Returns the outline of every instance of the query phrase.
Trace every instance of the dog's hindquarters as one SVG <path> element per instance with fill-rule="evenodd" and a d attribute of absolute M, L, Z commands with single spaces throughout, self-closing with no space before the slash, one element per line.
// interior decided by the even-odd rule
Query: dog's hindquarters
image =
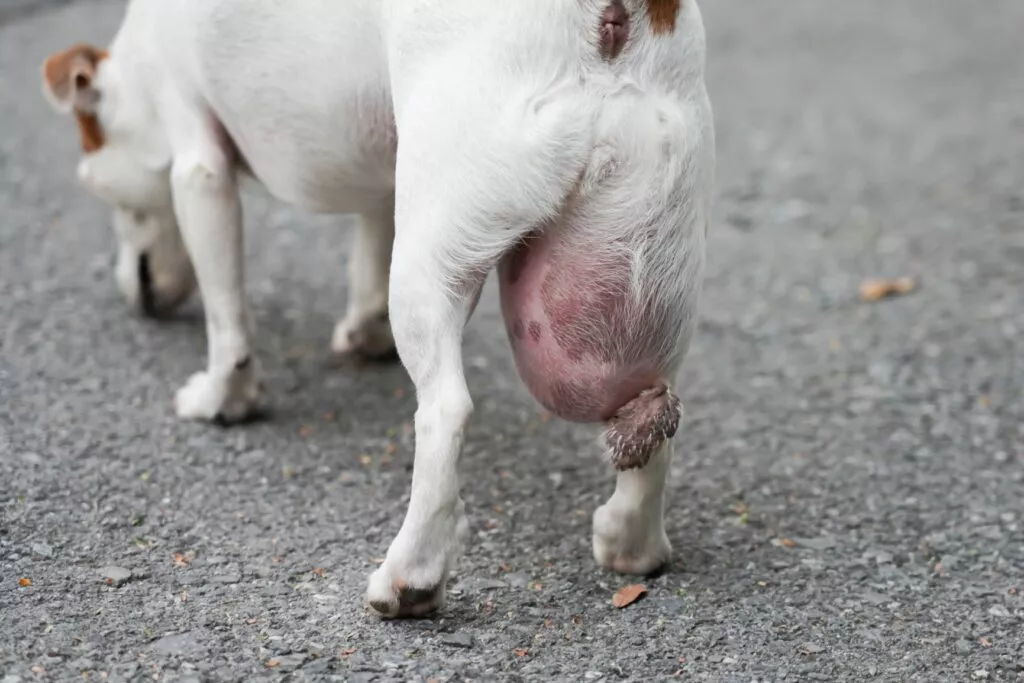
<path fill-rule="evenodd" d="M 692 337 L 703 270 L 709 164 L 706 114 L 699 105 L 627 89 L 603 100 L 595 118 L 594 146 L 589 163 L 561 217 L 527 237 L 501 264 L 499 278 L 504 317 L 520 374 L 536 398 L 553 413 L 571 421 L 607 423 L 612 461 L 620 470 L 644 465 L 659 442 L 672 436 L 678 422 L 679 404 L 668 388 Z"/>

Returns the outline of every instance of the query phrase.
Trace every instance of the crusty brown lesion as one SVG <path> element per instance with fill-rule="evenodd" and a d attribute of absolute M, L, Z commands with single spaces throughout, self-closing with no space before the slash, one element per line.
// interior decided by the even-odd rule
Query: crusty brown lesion
<path fill-rule="evenodd" d="M 675 27 L 677 14 L 681 4 L 681 0 L 646 0 L 647 12 L 653 33 L 657 34 L 673 32 Z"/>
<path fill-rule="evenodd" d="M 606 423 L 605 443 L 609 449 L 611 463 L 616 470 L 621 471 L 644 467 L 650 460 L 659 444 L 674 436 L 678 428 L 682 410 L 679 398 L 662 382 L 644 391 L 620 408 Z"/>

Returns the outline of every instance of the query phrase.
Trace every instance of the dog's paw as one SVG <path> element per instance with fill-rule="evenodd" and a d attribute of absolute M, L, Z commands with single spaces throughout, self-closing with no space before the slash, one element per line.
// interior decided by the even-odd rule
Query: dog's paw
<path fill-rule="evenodd" d="M 671 545 L 660 520 L 637 514 L 636 510 L 619 509 L 610 501 L 596 510 L 593 519 L 593 552 L 595 560 L 601 567 L 623 574 L 648 575 L 662 569 L 670 561 L 672 550 Z"/>
<path fill-rule="evenodd" d="M 256 375 L 255 361 L 251 359 L 247 363 L 240 364 L 225 375 L 216 375 L 206 372 L 200 372 L 193 375 L 183 387 L 176 392 L 174 402 L 176 414 L 182 419 L 211 421 L 226 424 L 242 421 L 252 416 L 256 410 L 259 397 L 259 386 Z"/>
<path fill-rule="evenodd" d="M 442 608 L 445 604 L 446 594 L 445 579 L 439 579 L 422 587 L 411 586 L 401 578 L 393 578 L 390 570 L 383 566 L 371 575 L 366 598 L 369 606 L 375 614 L 385 619 L 427 616 Z"/>
<path fill-rule="evenodd" d="M 378 615 L 385 618 L 416 617 L 431 614 L 444 606 L 446 597 L 446 584 L 449 574 L 464 546 L 468 535 L 468 524 L 464 512 L 464 504 L 460 499 L 451 514 L 437 516 L 416 527 L 408 526 L 408 519 L 389 549 L 384 563 L 370 576 L 366 597 L 369 607 Z"/>
<path fill-rule="evenodd" d="M 332 335 L 331 350 L 338 358 L 345 358 L 355 356 L 371 360 L 382 360 L 394 358 L 396 354 L 395 345 L 387 313 L 368 318 L 357 318 L 348 317 L 337 324 Z"/>

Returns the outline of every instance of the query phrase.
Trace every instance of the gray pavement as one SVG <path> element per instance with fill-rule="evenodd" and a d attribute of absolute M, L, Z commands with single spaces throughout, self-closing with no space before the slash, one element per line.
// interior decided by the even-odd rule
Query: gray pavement
<path fill-rule="evenodd" d="M 462 466 L 472 539 L 447 609 L 437 619 L 381 624 L 360 606 L 366 578 L 401 522 L 410 482 L 412 397 L 401 367 L 328 368 L 326 343 L 344 301 L 345 237 L 335 221 L 305 217 L 278 205 L 248 201 L 250 290 L 273 403 L 269 421 L 227 430 L 175 421 L 171 391 L 202 364 L 205 345 L 199 305 L 162 324 L 137 319 L 126 311 L 109 273 L 113 244 L 106 211 L 74 184 L 75 131 L 49 110 L 38 91 L 38 64 L 47 53 L 80 39 L 106 40 L 117 25 L 123 2 L 46 3 L 5 0 L 0 39 L 0 680 L 406 680 L 525 680 L 890 681 L 1024 680 L 1024 108 L 1020 0 L 707 1 L 709 81 L 718 127 L 718 199 L 701 329 L 680 385 L 687 411 L 673 468 L 669 524 L 677 561 L 637 604 L 615 611 L 609 599 L 626 580 L 596 569 L 589 552 L 590 514 L 611 492 L 612 478 L 590 429 L 543 420 L 513 371 L 493 288 L 487 290 L 465 345 L 477 410 Z M 871 304 L 857 300 L 863 278 L 906 276 L 919 282 L 910 295 Z"/>

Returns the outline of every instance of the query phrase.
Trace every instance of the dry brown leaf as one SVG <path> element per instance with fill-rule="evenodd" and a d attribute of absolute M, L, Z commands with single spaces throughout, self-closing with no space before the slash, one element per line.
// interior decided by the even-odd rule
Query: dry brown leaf
<path fill-rule="evenodd" d="M 523 657 L 527 655 L 530 649 L 527 648 L 517 648 L 512 651 L 516 657 Z"/>
<path fill-rule="evenodd" d="M 313 574 L 319 577 L 324 577 L 325 572 L 324 568 L 314 568 L 312 571 Z"/>
<path fill-rule="evenodd" d="M 23 577 L 18 579 L 18 585 L 21 587 L 27 587 L 32 585 L 32 580 L 26 577 Z"/>
<path fill-rule="evenodd" d="M 904 295 L 912 291 L 915 287 L 915 283 L 913 279 L 909 277 L 903 277 L 896 279 L 873 279 L 864 281 L 860 287 L 860 296 L 863 301 L 876 301 L 891 296 Z"/>
<path fill-rule="evenodd" d="M 339 651 L 339 657 L 346 658 L 356 652 L 356 648 L 350 648 L 346 648 Z"/>
<path fill-rule="evenodd" d="M 266 662 L 266 667 L 269 668 L 275 668 L 279 666 L 281 662 L 277 659 L 271 659 Z"/>
<path fill-rule="evenodd" d="M 632 584 L 620 588 L 614 595 L 612 599 L 612 605 L 616 608 L 622 609 L 635 602 L 642 596 L 647 593 L 646 587 L 641 584 Z"/>
<path fill-rule="evenodd" d="M 989 639 L 985 637 L 981 637 L 979 640 L 979 644 L 985 648 L 989 648 L 994 647 L 992 643 Z"/>
<path fill-rule="evenodd" d="M 178 553 L 173 553 L 173 562 L 174 566 L 179 567 L 187 567 L 191 559 L 191 558 L 184 554 Z"/>
<path fill-rule="evenodd" d="M 788 548 L 793 548 L 797 546 L 796 542 L 791 539 L 787 538 L 783 538 L 779 539 L 779 545 Z"/>

